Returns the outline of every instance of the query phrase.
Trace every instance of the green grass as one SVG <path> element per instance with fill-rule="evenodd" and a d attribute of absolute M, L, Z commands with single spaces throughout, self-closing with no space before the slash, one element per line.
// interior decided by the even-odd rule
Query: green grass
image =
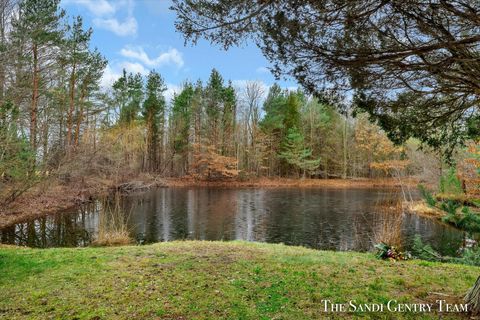
<path fill-rule="evenodd" d="M 108 248 L 44 249 L 28 249 L 13 247 L 0 247 L 0 318 L 13 319 L 254 319 L 296 319 L 349 318 L 387 318 L 436 319 L 439 315 L 410 313 L 389 315 L 384 313 L 327 314 L 323 312 L 322 298 L 341 303 L 354 299 L 358 303 L 385 303 L 391 299 L 410 303 L 433 302 L 437 299 L 445 299 L 450 302 L 458 302 L 479 274 L 480 268 L 420 261 L 395 262 L 376 260 L 372 254 L 331 252 L 279 245 L 237 242 L 194 242 L 161 243 L 152 245 Z M 444 319 L 453 318 L 455 314 L 446 314 Z"/>

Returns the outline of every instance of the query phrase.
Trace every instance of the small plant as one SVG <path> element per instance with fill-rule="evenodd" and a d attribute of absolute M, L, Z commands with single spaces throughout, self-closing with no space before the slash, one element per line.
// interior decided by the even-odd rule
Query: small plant
<path fill-rule="evenodd" d="M 421 184 L 419 184 L 418 187 L 420 193 L 429 206 L 433 207 L 436 205 L 436 201 L 433 196 L 431 192 L 430 192 Z"/>
<path fill-rule="evenodd" d="M 445 259 L 428 244 L 424 244 L 420 236 L 416 235 L 414 239 L 414 242 L 412 248 L 412 254 L 415 258 L 423 260 L 432 261 L 442 261 Z"/>
<path fill-rule="evenodd" d="M 480 266 L 480 247 L 476 246 L 476 247 L 464 249 L 461 257 L 457 258 L 455 262 L 463 264 L 476 266 Z"/>
<path fill-rule="evenodd" d="M 443 222 L 455 225 L 457 227 L 467 231 L 474 232 L 480 232 L 480 215 L 472 212 L 470 210 L 468 207 L 463 207 L 460 214 L 456 214 L 456 208 L 452 207 L 447 207 L 444 209 L 448 214 L 444 217 L 442 219 Z M 449 211 L 445 210 L 448 209 Z"/>
<path fill-rule="evenodd" d="M 416 235 L 414 241 L 413 247 L 411 252 L 413 257 L 418 259 L 430 261 L 447 262 L 470 265 L 476 266 L 480 266 L 480 248 L 476 246 L 469 248 L 464 248 L 459 257 L 442 256 L 436 251 L 428 244 L 423 243 L 419 235 Z"/>
<path fill-rule="evenodd" d="M 454 169 L 453 167 L 448 170 L 446 174 L 442 176 L 440 180 L 439 191 L 442 193 L 456 195 L 464 194 L 461 182 L 457 177 L 455 167 Z"/>
<path fill-rule="evenodd" d="M 440 208 L 444 211 L 449 215 L 456 215 L 456 212 L 460 205 L 458 202 L 452 200 L 448 200 L 440 203 Z"/>
<path fill-rule="evenodd" d="M 468 231 L 475 232 L 480 232 L 480 215 L 478 214 L 473 213 L 468 207 L 464 207 L 462 210 L 462 217 L 459 223 L 460 228 L 461 228 Z"/>
<path fill-rule="evenodd" d="M 403 241 L 402 229 L 403 223 L 403 209 L 401 201 L 397 199 L 393 199 L 386 202 L 378 203 L 375 208 L 376 214 L 372 217 L 373 231 L 372 243 L 384 243 L 401 249 Z"/>

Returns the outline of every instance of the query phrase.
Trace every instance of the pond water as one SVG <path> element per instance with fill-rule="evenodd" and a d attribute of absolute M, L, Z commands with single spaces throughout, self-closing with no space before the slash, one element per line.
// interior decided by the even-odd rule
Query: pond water
<path fill-rule="evenodd" d="M 300 245 L 320 249 L 364 251 L 371 249 L 384 220 L 393 216 L 378 212 L 378 205 L 400 196 L 397 192 L 365 189 L 227 189 L 205 188 L 161 188 L 123 198 L 117 203 L 121 217 L 117 220 L 126 226 L 131 236 L 139 243 L 148 243 L 181 239 L 220 240 L 241 240 Z M 0 230 L 0 242 L 37 247 L 86 246 L 95 240 L 105 218 L 104 202 L 95 202 L 77 209 L 17 224 Z M 431 219 L 409 214 L 402 214 L 402 232 L 404 245 L 409 249 L 416 233 L 443 254 L 454 254 L 465 243 L 465 233 Z"/>

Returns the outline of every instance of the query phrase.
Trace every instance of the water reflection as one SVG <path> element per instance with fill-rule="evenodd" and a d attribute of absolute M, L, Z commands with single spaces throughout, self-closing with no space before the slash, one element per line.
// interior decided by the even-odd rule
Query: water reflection
<path fill-rule="evenodd" d="M 378 226 L 376 222 L 375 203 L 398 195 L 378 190 L 352 189 L 333 190 L 323 189 L 229 189 L 169 188 L 155 190 L 125 198 L 121 203 L 121 208 L 128 217 L 128 228 L 132 237 L 140 243 L 147 243 L 180 239 L 219 240 L 242 240 L 301 245 L 321 249 L 344 250 L 369 250 L 373 243 L 372 236 Z M 62 213 L 18 224 L 0 231 L 1 242 L 38 247 L 67 246 L 85 246 L 94 241 L 98 234 L 102 212 L 101 202 L 85 206 L 77 211 Z M 429 219 L 413 215 L 404 214 L 402 228 L 406 247 L 410 247 L 414 236 L 418 234 L 443 254 L 454 254 L 463 244 L 465 236 L 463 232 Z"/>

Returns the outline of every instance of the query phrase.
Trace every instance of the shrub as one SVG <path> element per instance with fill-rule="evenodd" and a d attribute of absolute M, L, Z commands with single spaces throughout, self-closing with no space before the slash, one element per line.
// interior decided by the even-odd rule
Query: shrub
<path fill-rule="evenodd" d="M 461 181 L 457 178 L 456 172 L 455 168 L 451 167 L 447 172 L 447 173 L 440 178 L 440 182 L 439 189 L 441 193 L 457 195 L 465 193 L 463 191 L 463 190 Z"/>
<path fill-rule="evenodd" d="M 455 258 L 455 262 L 468 265 L 480 266 L 480 249 L 478 246 L 474 248 L 468 248 L 464 250 L 461 257 L 456 259 Z"/>
<path fill-rule="evenodd" d="M 428 205 L 433 207 L 436 205 L 436 201 L 433 196 L 431 192 L 430 192 L 421 184 L 419 184 L 418 187 L 419 191 L 421 195 L 427 203 Z"/>
<path fill-rule="evenodd" d="M 416 235 L 414 241 L 412 249 L 412 256 L 418 259 L 430 261 L 449 262 L 470 265 L 476 266 L 480 266 L 480 247 L 476 246 L 471 248 L 465 248 L 459 257 L 442 256 L 436 251 L 428 244 L 423 243 L 419 235 Z"/>
<path fill-rule="evenodd" d="M 424 244 L 420 236 L 416 235 L 414 239 L 414 242 L 412 248 L 412 255 L 416 258 L 423 260 L 432 261 L 441 261 L 443 257 L 428 244 Z"/>
<path fill-rule="evenodd" d="M 472 212 L 470 210 L 468 207 L 463 207 L 461 214 L 458 214 L 454 211 L 447 211 L 448 213 L 444 218 L 443 216 L 442 221 L 452 224 L 461 229 L 472 232 L 480 232 L 480 215 Z M 452 206 L 449 210 L 453 210 Z"/>
<path fill-rule="evenodd" d="M 441 202 L 440 207 L 443 211 L 447 212 L 448 215 L 456 215 L 456 212 L 457 210 L 460 206 L 461 205 L 457 202 L 453 200 L 446 200 L 448 201 Z"/>

